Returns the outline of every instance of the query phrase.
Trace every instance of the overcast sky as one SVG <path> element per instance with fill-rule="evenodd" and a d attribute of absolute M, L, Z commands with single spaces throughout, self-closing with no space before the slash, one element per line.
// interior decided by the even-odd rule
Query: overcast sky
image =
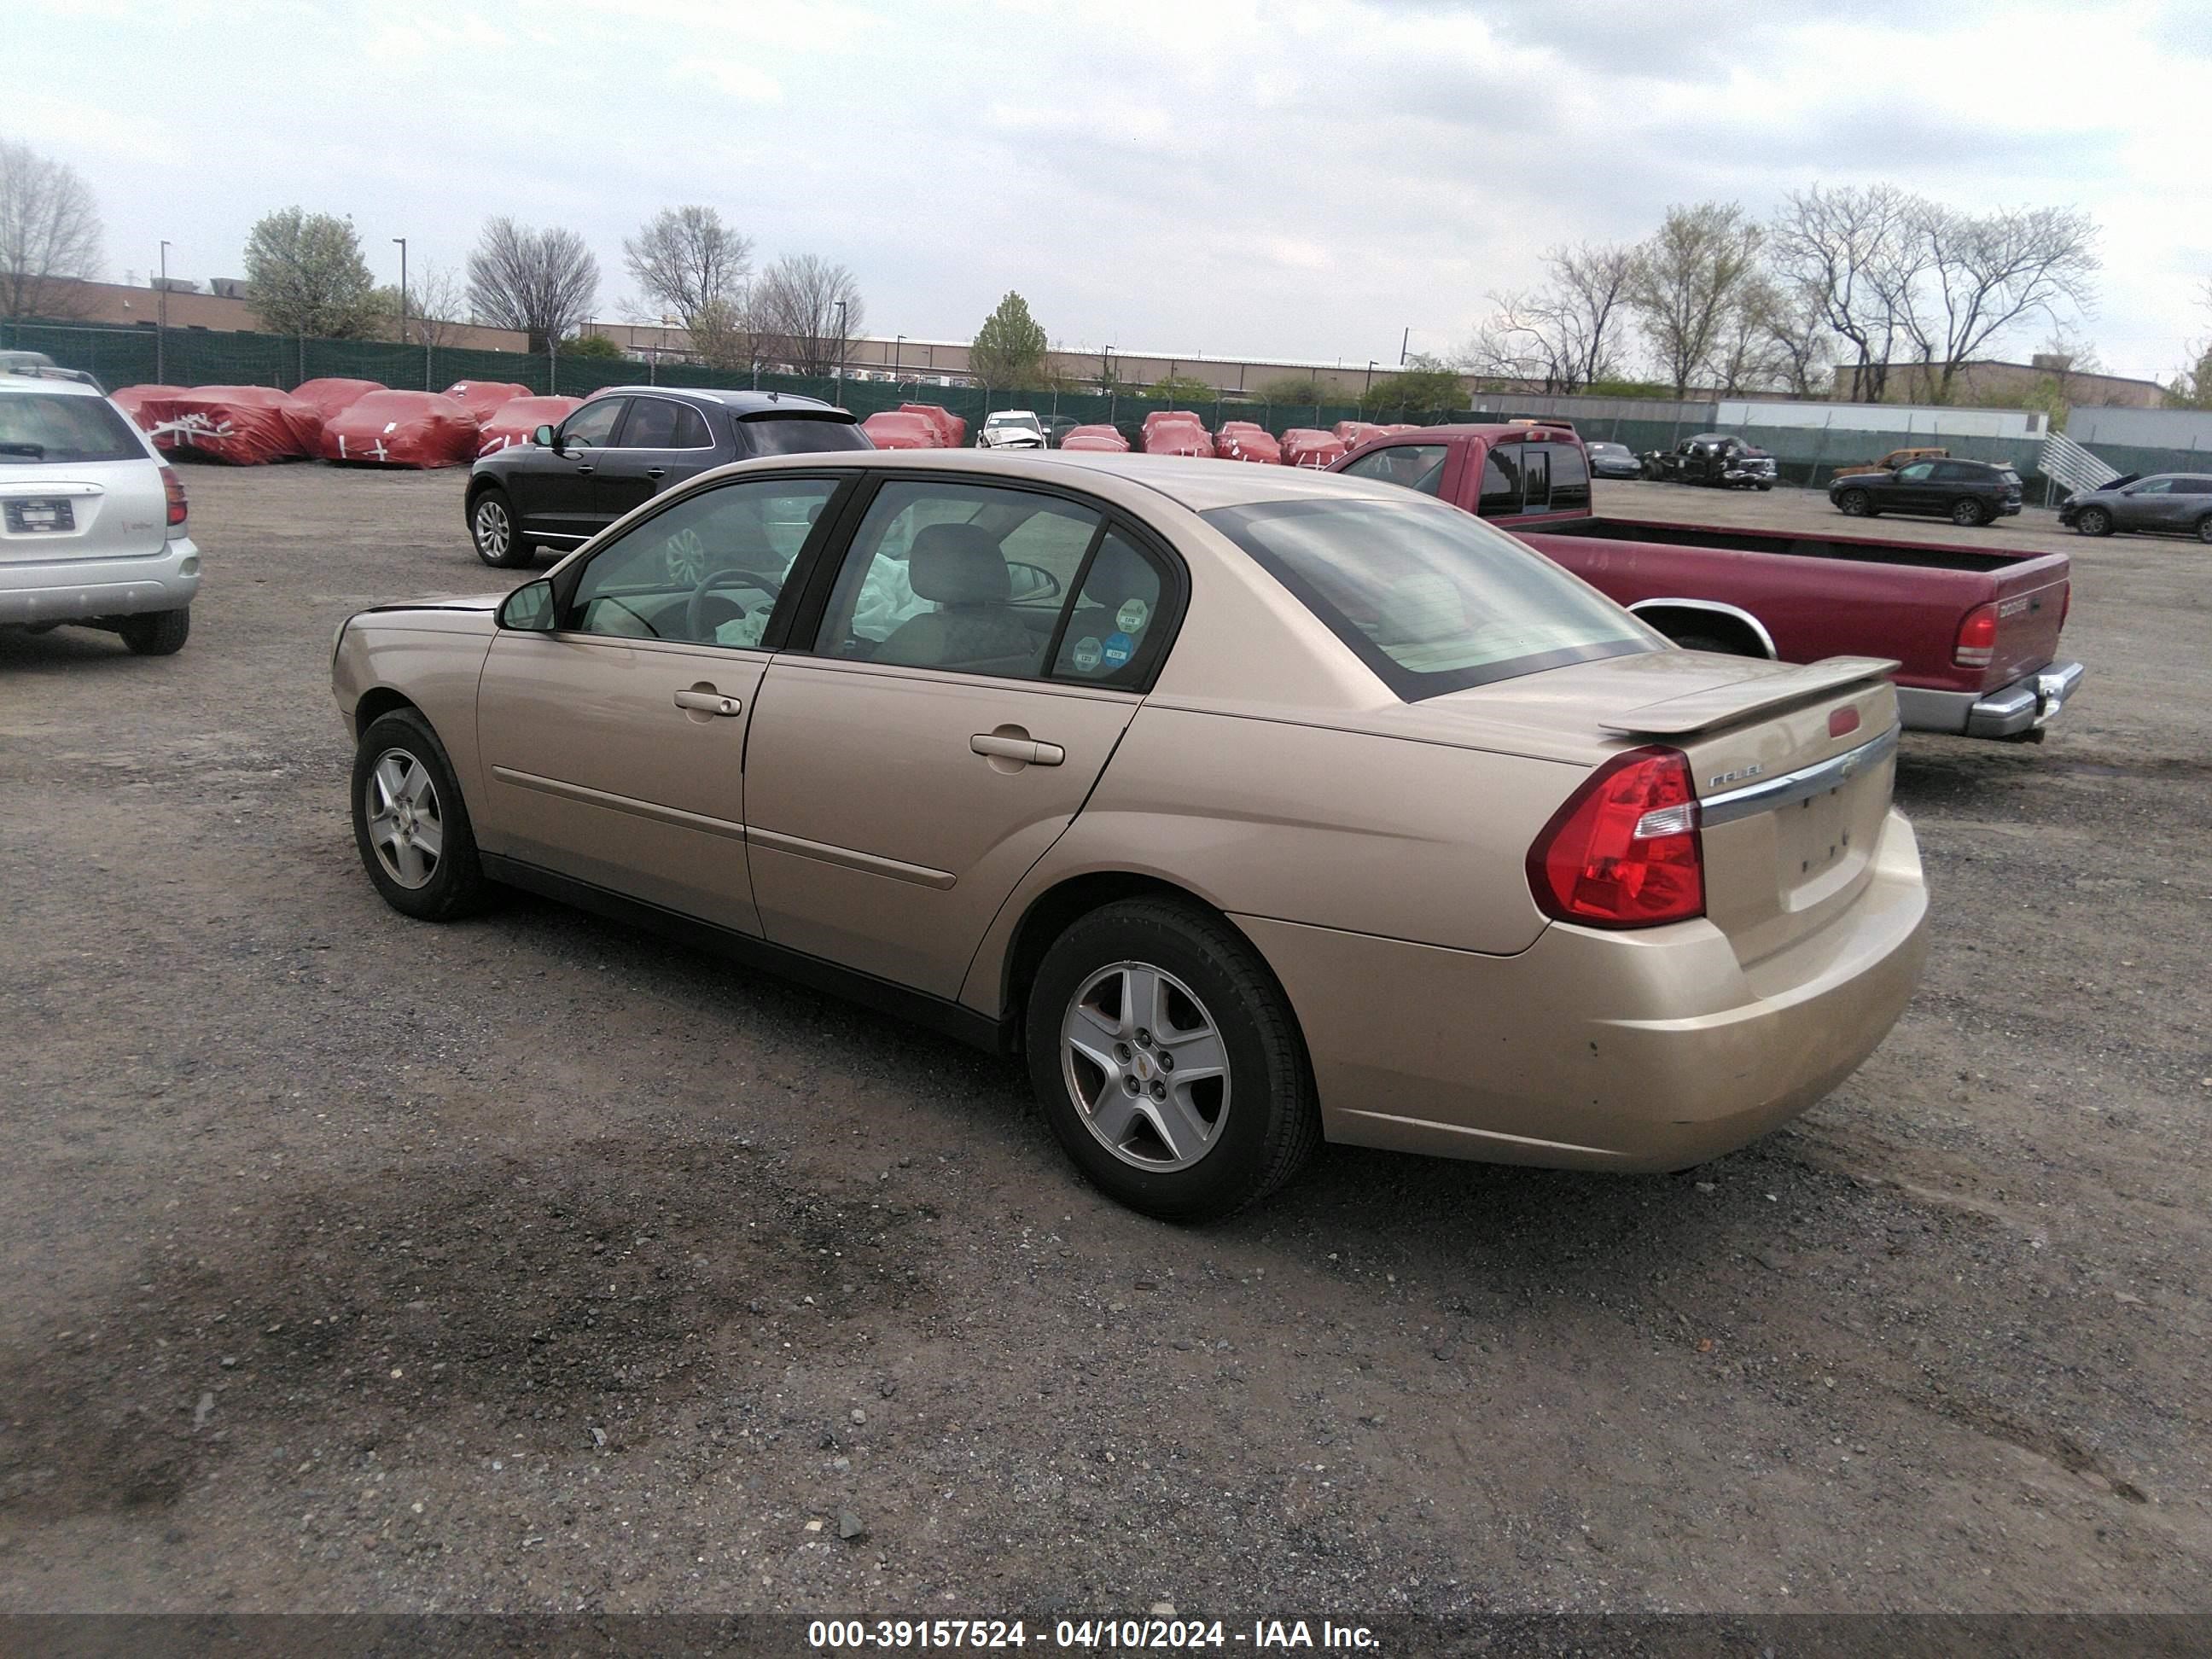
<path fill-rule="evenodd" d="M 173 276 L 234 276 L 254 218 L 289 203 L 351 216 L 380 277 L 397 278 L 396 235 L 410 237 L 410 265 L 459 266 L 487 215 L 576 228 L 599 254 L 602 316 L 632 295 L 621 241 L 660 205 L 705 202 L 755 236 L 759 257 L 817 252 L 855 270 L 871 333 L 965 341 L 1006 289 L 1019 289 L 1057 344 L 1163 353 L 1395 362 L 1406 327 L 1415 349 L 1449 353 L 1466 343 L 1493 291 L 1531 284 L 1553 243 L 1641 238 L 1671 202 L 1730 198 L 1762 215 L 1804 184 L 1890 180 L 1960 205 L 2076 204 L 2104 227 L 2100 302 L 2081 329 L 2115 373 L 2166 378 L 2211 324 L 2200 297 L 2212 260 L 2204 174 L 2212 34 L 2203 4 L 1786 6 L 1180 3 L 768 3 L 768 0 L 384 0 L 373 6 L 9 0 L 0 131 L 76 165 L 100 199 L 110 278 L 144 277 L 167 237 Z M 2004 343 L 2021 357 L 2041 343 L 2039 327 Z"/>

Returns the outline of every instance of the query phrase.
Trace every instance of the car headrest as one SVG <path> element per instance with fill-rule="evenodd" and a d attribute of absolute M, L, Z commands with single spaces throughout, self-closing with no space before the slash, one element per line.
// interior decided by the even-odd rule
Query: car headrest
<path fill-rule="evenodd" d="M 908 581 L 918 597 L 948 605 L 1005 604 L 1011 596 L 1011 574 L 995 539 L 984 529 L 970 524 L 937 524 L 926 526 L 916 533 L 908 553 Z"/>
<path fill-rule="evenodd" d="M 1463 635 L 1470 629 L 1462 589 L 1446 576 L 1432 574 L 1415 574 L 1399 580 L 1384 599 L 1379 619 L 1379 634 L 1393 643 L 1418 644 L 1432 642 Z"/>

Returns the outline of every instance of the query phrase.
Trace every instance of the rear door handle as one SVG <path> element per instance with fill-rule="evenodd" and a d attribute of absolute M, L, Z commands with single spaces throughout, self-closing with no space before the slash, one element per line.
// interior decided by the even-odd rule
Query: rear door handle
<path fill-rule="evenodd" d="M 1009 759 L 1042 766 L 1058 766 L 1065 761 L 1065 751 L 1060 746 L 994 732 L 971 736 L 970 750 L 981 756 Z"/>
<path fill-rule="evenodd" d="M 742 699 L 724 695 L 711 690 L 678 690 L 673 695 L 674 705 L 679 708 L 723 717 L 733 717 L 742 714 Z"/>
<path fill-rule="evenodd" d="M 579 475 L 587 475 L 592 473 L 595 470 L 595 464 L 584 464 L 577 466 L 574 470 Z"/>
<path fill-rule="evenodd" d="M 646 469 L 644 476 L 649 478 L 658 479 L 665 476 L 668 469 L 665 467 L 653 467 Z"/>

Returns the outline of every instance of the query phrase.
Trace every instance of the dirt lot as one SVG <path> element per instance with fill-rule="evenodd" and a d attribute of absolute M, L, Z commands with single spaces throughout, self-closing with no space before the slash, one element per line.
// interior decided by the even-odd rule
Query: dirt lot
<path fill-rule="evenodd" d="M 1178 1231 L 1119 1211 L 1078 1185 L 1029 1107 L 1018 1066 L 532 899 L 447 929 L 390 914 L 357 868 L 343 814 L 347 750 L 326 690 L 331 628 L 368 601 L 500 585 L 461 538 L 459 477 L 294 469 L 187 474 L 210 577 L 180 657 L 136 660 L 106 635 L 0 635 L 0 1609 L 610 1608 L 1269 1613 L 1492 1609 L 2174 1609 L 2212 1607 L 2212 1339 L 2207 1315 L 2212 1109 L 2212 753 L 2206 550 L 2183 541 L 2058 538 L 2046 514 L 1982 532 L 1896 526 L 1900 534 L 2063 547 L 2080 561 L 2069 646 L 2092 666 L 2087 687 L 2042 748 L 1908 738 L 1899 792 L 1923 839 L 1938 919 L 1925 988 L 1869 1065 L 1794 1127 L 1706 1169 L 1669 1177 L 1606 1179 L 1333 1152 L 1270 1207 L 1214 1229 Z M 1839 527 L 1822 498 L 1607 486 L 1609 510 Z"/>

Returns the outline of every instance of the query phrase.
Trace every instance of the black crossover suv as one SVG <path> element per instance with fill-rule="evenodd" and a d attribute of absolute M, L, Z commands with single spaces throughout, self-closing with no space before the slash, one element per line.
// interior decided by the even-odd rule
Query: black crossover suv
<path fill-rule="evenodd" d="M 1884 512 L 1943 516 L 1961 526 L 1985 525 L 2002 516 L 2019 514 L 2021 507 L 2021 479 L 2011 466 L 1977 461 L 1948 459 L 1916 460 L 1894 471 L 1847 474 L 1832 480 L 1828 488 L 1832 503 L 1847 516 L 1872 516 Z"/>
<path fill-rule="evenodd" d="M 623 386 L 597 392 L 556 427 L 540 427 L 530 442 L 508 446 L 474 463 L 465 498 L 468 528 L 480 559 L 499 567 L 526 566 L 542 544 L 564 554 L 659 491 L 714 466 L 755 457 L 872 447 L 850 412 L 811 398 L 750 391 Z"/>

